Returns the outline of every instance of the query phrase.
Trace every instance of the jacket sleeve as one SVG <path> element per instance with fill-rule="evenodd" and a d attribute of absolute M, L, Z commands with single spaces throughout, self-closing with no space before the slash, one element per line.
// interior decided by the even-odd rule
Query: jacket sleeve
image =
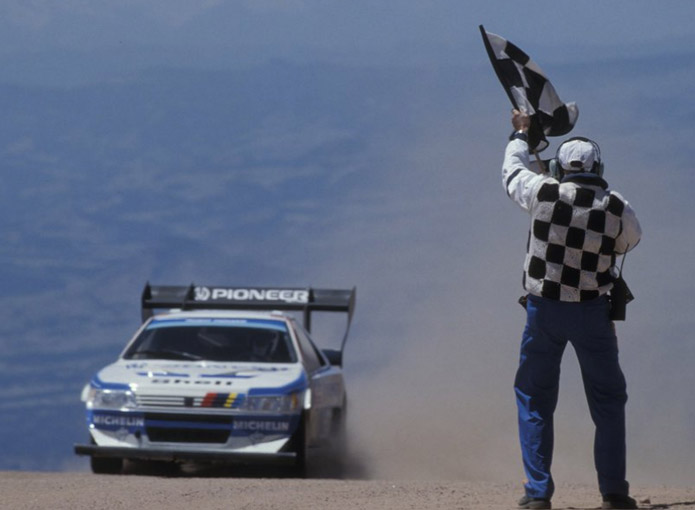
<path fill-rule="evenodd" d="M 536 191 L 542 182 L 550 178 L 536 173 L 530 169 L 529 154 L 527 142 L 520 139 L 514 139 L 509 142 L 506 148 L 504 161 L 502 171 L 502 177 L 503 185 L 508 196 L 524 210 L 529 211 Z"/>
<path fill-rule="evenodd" d="M 632 207 L 625 200 L 624 202 L 625 206 L 621 217 L 622 227 L 621 232 L 616 239 L 615 251 L 620 254 L 623 254 L 632 249 L 640 242 L 642 232 L 640 224 Z"/>

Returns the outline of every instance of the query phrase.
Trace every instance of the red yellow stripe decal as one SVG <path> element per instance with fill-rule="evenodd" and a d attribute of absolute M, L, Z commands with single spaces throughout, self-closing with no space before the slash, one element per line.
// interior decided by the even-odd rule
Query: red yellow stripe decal
<path fill-rule="evenodd" d="M 201 407 L 217 407 L 232 408 L 238 396 L 238 393 L 207 393 L 203 399 L 201 403 Z"/>

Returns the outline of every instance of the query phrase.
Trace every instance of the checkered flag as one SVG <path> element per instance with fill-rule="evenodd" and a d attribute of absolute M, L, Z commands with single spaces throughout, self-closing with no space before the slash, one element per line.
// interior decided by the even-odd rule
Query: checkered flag
<path fill-rule="evenodd" d="M 480 29 L 487 52 L 497 75 L 514 107 L 527 113 L 531 119 L 531 126 L 529 130 L 529 146 L 532 150 L 541 151 L 548 147 L 546 136 L 560 136 L 568 133 L 574 126 L 578 117 L 578 109 L 575 103 L 562 103 L 551 83 L 536 63 L 524 52 L 512 43 L 497 35 L 487 32 L 480 24 Z"/>

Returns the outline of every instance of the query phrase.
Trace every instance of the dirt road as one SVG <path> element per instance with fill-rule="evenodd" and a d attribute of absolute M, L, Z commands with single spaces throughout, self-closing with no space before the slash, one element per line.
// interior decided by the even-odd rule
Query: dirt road
<path fill-rule="evenodd" d="M 513 509 L 520 492 L 518 484 L 459 481 L 426 482 L 422 481 L 377 481 L 355 480 L 259 478 L 138 476 L 134 475 L 114 476 L 73 473 L 0 472 L 0 508 L 11 510 L 45 510 L 146 509 L 150 510 L 309 509 L 353 510 L 362 509 L 458 509 L 491 510 Z M 695 505 L 695 488 L 634 487 L 633 493 L 644 508 L 684 508 Z M 554 508 L 591 509 L 601 506 L 595 488 L 582 485 L 560 485 L 553 502 Z"/>

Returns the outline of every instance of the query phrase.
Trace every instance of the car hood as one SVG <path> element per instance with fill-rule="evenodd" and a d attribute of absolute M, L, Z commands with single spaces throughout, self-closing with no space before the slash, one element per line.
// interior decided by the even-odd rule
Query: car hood
<path fill-rule="evenodd" d="M 214 392 L 254 393 L 268 391 L 284 393 L 305 390 L 308 383 L 302 364 L 259 364 L 255 363 L 191 362 L 151 360 L 119 360 L 98 372 L 91 382 L 92 387 L 106 389 L 130 389 L 138 393 L 172 393 L 193 395 Z"/>

